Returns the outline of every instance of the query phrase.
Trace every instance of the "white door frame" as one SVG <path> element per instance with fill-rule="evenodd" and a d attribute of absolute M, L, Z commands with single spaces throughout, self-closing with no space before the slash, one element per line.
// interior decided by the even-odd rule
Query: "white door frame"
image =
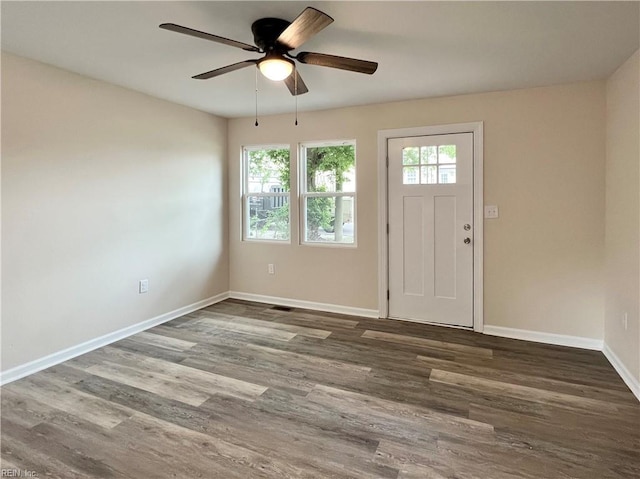
<path fill-rule="evenodd" d="M 399 138 L 460 133 L 473 133 L 473 185 L 474 219 L 473 246 L 474 250 L 473 279 L 473 330 L 477 332 L 483 332 L 483 223 L 484 219 L 483 210 L 483 122 L 466 123 L 383 130 L 378 131 L 378 210 L 379 214 L 378 235 L 378 301 L 379 317 L 388 318 L 388 299 L 387 294 L 389 286 L 388 267 L 388 140 L 392 138 Z"/>

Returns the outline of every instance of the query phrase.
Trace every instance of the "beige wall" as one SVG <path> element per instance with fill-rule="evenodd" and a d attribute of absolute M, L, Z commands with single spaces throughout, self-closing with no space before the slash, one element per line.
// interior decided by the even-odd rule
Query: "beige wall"
<path fill-rule="evenodd" d="M 606 91 L 607 146 L 606 151 L 606 271 L 605 342 L 635 378 L 640 382 L 640 193 L 640 51 L 638 51 L 607 80 Z M 623 313 L 628 314 L 628 326 L 626 332 L 622 323 Z"/>
<path fill-rule="evenodd" d="M 228 290 L 226 159 L 226 120 L 8 54 L 2 56 L 2 371 L 212 296 Z M 138 279 L 149 278 L 150 293 L 138 295 Z"/>
<path fill-rule="evenodd" d="M 230 213 L 230 290 L 377 310 L 377 130 L 484 120 L 485 203 L 500 206 L 500 219 L 485 220 L 485 324 L 600 339 L 603 335 L 605 96 L 604 81 L 543 88 L 410 101 L 300 114 L 300 126 L 294 127 L 292 114 L 261 118 L 259 127 L 253 126 L 253 119 L 234 119 L 229 121 Z M 357 139 L 358 245 L 356 249 L 301 246 L 298 240 L 297 204 L 292 209 L 292 244 L 260 244 L 241 241 L 240 152 L 242 145 L 288 143 L 295 149 L 298 142 L 331 139 Z M 276 264 L 276 276 L 267 275 L 267 262 Z"/>
<path fill-rule="evenodd" d="M 500 205 L 500 219 L 485 221 L 485 324 L 602 339 L 604 308 L 605 83 L 597 82 L 376 105 L 300 114 L 300 126 L 293 126 L 293 115 L 263 117 L 257 129 L 250 118 L 228 121 L 8 54 L 2 55 L 2 371 L 228 290 L 377 310 L 377 131 L 384 129 L 478 121 L 485 124 L 485 203 Z M 241 145 L 288 143 L 294 147 L 292 177 L 296 177 L 295 146 L 301 141 L 355 138 L 358 152 L 358 248 L 335 248 L 299 245 L 296 201 L 292 206 L 292 244 L 241 242 L 240 155 Z M 137 295 L 137 280 L 150 279 L 150 293 Z M 617 90 L 615 76 L 608 85 L 609 100 Z M 267 275 L 267 262 L 276 264 L 276 276 Z"/>

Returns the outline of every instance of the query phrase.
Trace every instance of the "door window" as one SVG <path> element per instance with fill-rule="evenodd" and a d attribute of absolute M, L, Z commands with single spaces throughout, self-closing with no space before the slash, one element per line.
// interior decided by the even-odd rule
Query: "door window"
<path fill-rule="evenodd" d="M 415 146 L 402 148 L 403 184 L 407 185 L 430 184 L 456 184 L 456 145 L 436 145 L 432 146 Z"/>

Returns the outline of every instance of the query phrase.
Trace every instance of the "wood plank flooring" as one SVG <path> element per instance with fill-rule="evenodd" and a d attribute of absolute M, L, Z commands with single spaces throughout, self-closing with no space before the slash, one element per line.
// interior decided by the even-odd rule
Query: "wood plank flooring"
<path fill-rule="evenodd" d="M 485 336 L 470 332 L 395 321 L 367 319 L 294 309 L 286 312 L 263 304 L 227 300 L 2 387 L 2 468 L 34 471 L 40 478 L 300 478 L 479 479 L 640 478 L 640 405 L 601 353 Z"/>

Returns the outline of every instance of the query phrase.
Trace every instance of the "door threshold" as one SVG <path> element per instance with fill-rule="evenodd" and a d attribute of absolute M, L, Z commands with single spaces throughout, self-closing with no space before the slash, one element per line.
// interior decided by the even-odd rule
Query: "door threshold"
<path fill-rule="evenodd" d="M 434 326 L 440 326 L 455 329 L 459 329 L 469 331 L 474 331 L 474 326 L 462 326 L 443 323 L 433 322 L 429 321 L 406 318 L 393 317 L 389 316 L 383 319 L 387 319 L 399 321 L 410 322 L 418 324 L 422 324 Z"/>

